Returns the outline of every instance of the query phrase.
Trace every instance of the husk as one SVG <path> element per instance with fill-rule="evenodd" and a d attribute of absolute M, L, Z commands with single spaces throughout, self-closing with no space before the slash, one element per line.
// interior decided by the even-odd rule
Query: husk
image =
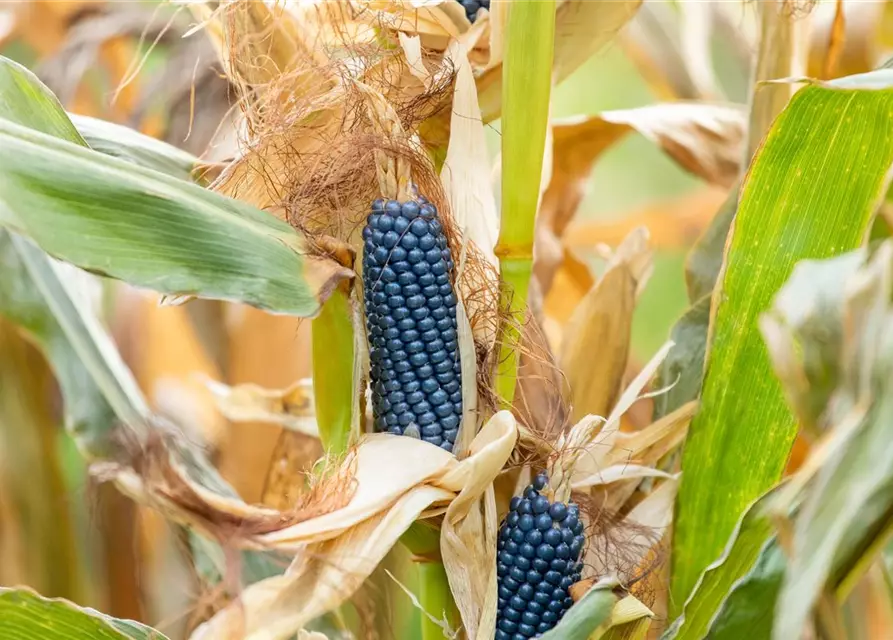
<path fill-rule="evenodd" d="M 304 504 L 301 511 L 288 514 L 249 506 L 238 501 L 223 499 L 199 488 L 190 486 L 219 519 L 242 517 L 241 535 L 229 538 L 229 544 L 287 551 L 297 554 L 286 574 L 251 585 L 233 602 L 194 632 L 192 639 L 221 639 L 270 640 L 288 637 L 313 618 L 335 607 L 351 596 L 415 519 L 444 513 L 441 550 L 464 623 L 475 628 L 491 577 L 475 574 L 467 553 L 495 554 L 495 509 L 485 507 L 492 498 L 492 482 L 512 452 L 517 436 L 517 425 L 509 412 L 499 412 L 483 428 L 472 443 L 469 456 L 461 461 L 443 450 L 416 439 L 380 434 L 365 437 L 329 480 L 348 500 L 339 500 L 327 494 L 325 478 L 316 487 L 317 504 Z M 210 516 L 195 522 L 195 507 L 185 511 L 172 499 L 163 506 L 199 528 L 207 528 Z M 140 491 L 140 479 L 132 474 L 125 478 L 132 493 Z M 251 535 L 247 530 L 265 525 L 268 530 Z"/>
<path fill-rule="evenodd" d="M 318 438 L 319 436 L 313 405 L 312 381 L 308 379 L 299 380 L 286 389 L 266 389 L 254 384 L 245 384 L 230 386 L 205 377 L 205 385 L 214 396 L 218 410 L 224 417 L 234 422 L 265 422 L 279 425 L 287 429 Z"/>

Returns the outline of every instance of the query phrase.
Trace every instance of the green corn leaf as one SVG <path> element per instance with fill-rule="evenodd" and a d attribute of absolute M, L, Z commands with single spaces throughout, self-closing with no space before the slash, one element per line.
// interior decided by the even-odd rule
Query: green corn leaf
<path fill-rule="evenodd" d="M 750 168 L 743 187 L 718 286 L 700 411 L 693 421 L 683 453 L 683 481 L 677 501 L 672 559 L 671 600 L 677 612 L 690 594 L 700 573 L 718 556 L 745 507 L 780 479 L 796 433 L 795 421 L 772 369 L 756 322 L 799 260 L 833 256 L 857 247 L 865 237 L 888 182 L 888 174 L 893 161 L 893 91 L 845 89 L 827 85 L 811 85 L 799 90 L 774 124 Z"/>
<path fill-rule="evenodd" d="M 194 172 L 199 161 L 195 156 L 174 146 L 138 132 L 131 128 L 83 115 L 69 114 L 70 119 L 83 139 L 90 148 L 101 153 L 128 161 L 139 166 L 155 170 L 180 179 L 189 181 L 194 179 Z"/>
<path fill-rule="evenodd" d="M 28 590 L 0 588 L 0 638 L 10 640 L 168 640 L 164 634 L 138 622 L 114 618 L 89 608 L 81 608 L 65 600 L 44 598 Z"/>
<path fill-rule="evenodd" d="M 87 270 L 174 296 L 186 295 L 242 302 L 273 312 L 313 317 L 337 282 L 352 274 L 333 261 L 309 256 L 307 241 L 287 224 L 252 207 L 151 169 L 85 148 L 85 142 L 53 95 L 23 67 L 0 58 L 0 149 L 0 226 L 32 238 L 45 252 Z M 137 145 L 128 144 L 131 161 Z"/>
<path fill-rule="evenodd" d="M 605 578 L 596 583 L 580 600 L 571 607 L 554 628 L 540 636 L 541 640 L 588 640 L 593 633 L 603 624 L 609 620 L 612 611 L 619 598 L 615 590 L 619 584 L 615 578 Z"/>

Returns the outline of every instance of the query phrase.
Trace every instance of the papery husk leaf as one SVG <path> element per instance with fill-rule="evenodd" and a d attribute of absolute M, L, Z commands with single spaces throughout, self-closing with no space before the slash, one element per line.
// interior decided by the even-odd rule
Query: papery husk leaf
<path fill-rule="evenodd" d="M 689 103 L 666 103 L 633 109 L 604 112 L 598 115 L 559 120 L 553 124 L 553 164 L 550 184 L 544 195 L 537 225 L 537 250 L 535 273 L 543 291 L 548 292 L 556 269 L 560 261 L 560 253 L 554 248 L 575 216 L 588 186 L 592 168 L 602 153 L 629 133 L 636 131 L 656 143 L 685 169 L 711 182 L 722 184 L 731 183 L 739 176 L 746 113 L 737 105 Z"/>
<path fill-rule="evenodd" d="M 590 637 L 590 640 L 638 640 L 644 637 L 643 628 L 646 632 L 654 615 L 654 613 L 634 596 L 628 595 L 617 602 L 613 608 L 609 619 L 603 623 L 598 631 Z"/>
<path fill-rule="evenodd" d="M 481 119 L 472 71 L 463 48 L 458 42 L 453 42 L 447 52 L 447 58 L 453 62 L 457 69 L 452 105 L 449 147 L 441 174 L 441 180 L 450 202 L 451 211 L 456 224 L 465 236 L 471 239 L 492 267 L 498 270 L 498 262 L 494 250 L 498 239 L 500 222 L 493 193 L 493 186 L 489 179 L 490 163 L 484 128 Z"/>
<path fill-rule="evenodd" d="M 576 309 L 563 333 L 560 363 L 569 387 L 573 421 L 577 422 L 587 415 L 605 415 L 614 404 L 626 369 L 632 319 L 637 293 L 646 284 L 652 268 L 652 253 L 647 245 L 648 233 L 646 229 L 638 229 L 630 234 L 609 260 L 606 271 Z"/>
<path fill-rule="evenodd" d="M 368 23 L 385 26 L 391 30 L 420 35 L 423 47 L 442 51 L 446 49 L 450 40 L 458 38 L 461 33 L 468 29 L 469 23 L 462 7 L 450 2 L 417 6 L 403 0 L 369 0 L 362 3 L 363 7 L 368 10 L 367 15 L 360 16 Z"/>
<path fill-rule="evenodd" d="M 462 383 L 463 414 L 460 429 L 454 449 L 454 454 L 460 459 L 467 457 L 477 432 L 478 422 L 478 388 L 476 351 L 472 329 L 462 300 L 457 299 L 456 311 L 457 317 L 457 330 Z"/>
<path fill-rule="evenodd" d="M 275 525 L 267 532 L 243 539 L 244 544 L 296 552 L 297 556 L 285 576 L 264 580 L 247 588 L 240 598 L 194 632 L 192 640 L 234 638 L 253 640 L 286 638 L 313 618 L 341 604 L 354 592 L 414 520 L 430 514 L 445 513 L 441 545 L 445 563 L 459 561 L 468 570 L 464 547 L 470 542 L 463 522 L 470 517 L 475 532 L 475 506 L 507 460 L 517 439 L 517 427 L 511 414 L 504 411 L 495 415 L 475 438 L 468 458 L 460 461 L 447 452 L 416 439 L 382 434 L 367 436 L 342 464 L 334 481 L 342 493 L 349 487 L 348 501 L 333 508 L 306 506 L 311 516 L 294 524 Z M 270 511 L 233 503 L 196 491 L 206 505 L 238 516 L 247 515 L 259 522 L 270 522 Z M 473 543 L 495 549 L 495 524 L 485 526 L 489 534 Z M 450 577 L 472 585 L 475 580 L 458 568 Z M 458 598 L 467 609 L 481 605 Z M 453 585 L 454 592 L 465 593 L 461 587 Z M 325 488 L 318 489 L 325 500 Z M 495 523 L 495 509 L 489 517 Z"/>
<path fill-rule="evenodd" d="M 266 389 L 251 383 L 231 386 L 206 378 L 205 385 L 214 395 L 218 409 L 226 418 L 234 422 L 265 422 L 280 425 L 287 429 L 315 437 L 319 437 L 313 405 L 313 389 L 311 380 L 300 380 L 288 388 L 279 390 Z"/>

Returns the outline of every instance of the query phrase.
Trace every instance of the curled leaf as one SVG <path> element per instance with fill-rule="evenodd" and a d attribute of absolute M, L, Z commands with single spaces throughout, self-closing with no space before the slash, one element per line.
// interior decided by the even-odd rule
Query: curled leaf
<path fill-rule="evenodd" d="M 313 405 L 312 382 L 306 379 L 298 381 L 286 389 L 276 390 L 266 389 L 254 384 L 246 384 L 231 386 L 206 378 L 205 385 L 214 395 L 218 409 L 228 419 L 234 422 L 265 422 L 279 425 L 291 430 L 315 437 L 319 436 Z"/>

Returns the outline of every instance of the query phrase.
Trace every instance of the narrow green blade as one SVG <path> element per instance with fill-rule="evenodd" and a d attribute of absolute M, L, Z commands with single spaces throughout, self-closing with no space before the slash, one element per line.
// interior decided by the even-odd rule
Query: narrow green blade
<path fill-rule="evenodd" d="M 88 608 L 81 608 L 65 600 L 44 598 L 28 590 L 0 588 L 0 638 L 7 640 L 167 640 L 165 635 L 149 627 L 134 621 L 117 619 Z"/>
<path fill-rule="evenodd" d="M 683 478 L 677 502 L 672 558 L 671 601 L 675 615 L 691 592 L 700 573 L 717 558 L 745 507 L 780 480 L 796 431 L 796 423 L 771 368 L 756 321 L 799 259 L 834 256 L 860 245 L 886 188 L 893 157 L 893 92 L 889 90 L 851 90 L 815 85 L 801 89 L 776 121 L 750 167 L 727 248 L 720 287 L 714 296 L 710 344 L 700 410 L 691 425 L 683 456 Z"/>
<path fill-rule="evenodd" d="M 175 296 L 186 295 L 241 302 L 274 312 L 306 317 L 315 316 L 334 285 L 352 273 L 331 260 L 309 256 L 308 242 L 287 224 L 262 211 L 141 165 L 159 168 L 161 152 L 134 133 L 129 138 L 116 134 L 117 144 L 110 141 L 109 127 L 87 122 L 88 133 L 112 156 L 86 149 L 84 140 L 53 95 L 28 70 L 0 57 L 0 208 L 0 226 L 32 238 L 45 252 L 87 270 Z M 166 168 L 175 175 L 184 161 L 182 157 Z"/>
<path fill-rule="evenodd" d="M 612 611 L 619 598 L 615 590 L 619 585 L 616 579 L 606 578 L 597 583 L 576 603 L 567 612 L 553 629 L 540 636 L 541 640 L 587 640 L 601 625 L 609 620 Z"/>

